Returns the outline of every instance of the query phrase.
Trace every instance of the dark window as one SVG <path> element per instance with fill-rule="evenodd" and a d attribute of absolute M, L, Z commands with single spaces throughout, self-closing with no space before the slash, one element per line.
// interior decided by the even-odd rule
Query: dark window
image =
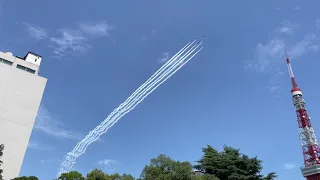
<path fill-rule="evenodd" d="M 17 68 L 25 71 L 26 69 L 27 68 L 18 64 L 17 67 Z"/>
<path fill-rule="evenodd" d="M 18 64 L 17 67 L 17 68 L 21 70 L 26 71 L 33 74 L 35 73 L 35 70 L 28 68 L 24 66 Z"/>
<path fill-rule="evenodd" d="M 13 63 L 13 62 L 0 58 L 0 62 L 2 62 L 3 63 L 11 66 Z"/>
<path fill-rule="evenodd" d="M 33 74 L 35 73 L 35 70 L 27 68 L 26 67 L 26 71 Z"/>

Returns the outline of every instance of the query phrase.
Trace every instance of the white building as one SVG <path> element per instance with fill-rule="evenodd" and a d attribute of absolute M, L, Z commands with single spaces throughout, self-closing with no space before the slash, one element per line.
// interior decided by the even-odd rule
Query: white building
<path fill-rule="evenodd" d="M 39 76 L 39 70 L 42 57 L 34 53 L 30 52 L 23 58 L 16 56 L 9 52 L 6 53 L 0 52 L 0 144 L 4 144 L 5 147 L 3 153 L 2 159 L 3 163 L 1 167 L 3 170 L 3 176 L 5 180 L 13 179 L 13 178 L 18 177 L 31 134 L 37 113 L 42 97 L 46 85 L 47 79 Z"/>

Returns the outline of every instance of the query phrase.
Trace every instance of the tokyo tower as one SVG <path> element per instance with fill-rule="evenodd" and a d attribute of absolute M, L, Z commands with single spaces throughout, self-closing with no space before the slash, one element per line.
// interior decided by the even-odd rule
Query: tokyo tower
<path fill-rule="evenodd" d="M 311 124 L 310 118 L 305 107 L 305 102 L 302 96 L 302 91 L 298 86 L 295 80 L 292 68 L 290 62 L 290 60 L 286 54 L 286 60 L 290 77 L 291 78 L 292 90 L 291 89 L 293 104 L 296 110 L 298 124 L 299 130 L 299 137 L 301 141 L 302 150 L 304 159 L 304 167 L 301 168 L 302 175 L 308 180 L 320 180 L 320 150 L 317 138 Z"/>

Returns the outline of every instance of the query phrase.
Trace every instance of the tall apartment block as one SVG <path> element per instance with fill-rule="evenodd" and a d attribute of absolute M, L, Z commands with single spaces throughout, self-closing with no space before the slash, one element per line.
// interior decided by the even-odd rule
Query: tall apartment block
<path fill-rule="evenodd" d="M 4 144 L 5 148 L 4 149 L 2 158 L 3 164 L 1 167 L 3 170 L 3 176 L 5 180 L 12 179 L 19 176 L 20 171 L 27 148 L 33 127 L 40 104 L 44 91 L 46 85 L 47 79 L 40 76 L 39 75 L 40 64 L 43 57 L 29 51 L 25 57 L 14 56 L 11 52 L 0 52 L 0 144 Z"/>

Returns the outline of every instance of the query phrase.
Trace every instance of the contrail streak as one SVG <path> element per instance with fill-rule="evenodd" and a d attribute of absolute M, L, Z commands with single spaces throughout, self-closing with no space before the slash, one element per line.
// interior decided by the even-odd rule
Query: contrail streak
<path fill-rule="evenodd" d="M 121 110 L 122 111 L 124 110 L 119 107 L 127 106 L 129 101 L 134 98 L 135 95 L 139 93 L 141 93 L 137 91 L 141 91 L 142 88 L 141 87 L 144 87 L 150 82 L 152 82 L 154 78 L 160 74 L 160 76 L 162 71 L 173 63 L 177 64 L 174 61 L 178 58 L 182 59 L 185 55 L 181 56 L 183 57 L 178 57 L 187 50 L 190 46 L 194 44 L 195 41 L 193 41 L 190 45 L 190 42 L 183 48 L 174 56 L 153 75 L 154 77 L 152 77 L 147 80 L 142 86 L 140 86 L 140 90 L 139 88 L 123 103 L 110 114 L 106 119 L 106 120 L 98 126 L 92 131 L 89 134 L 86 138 L 81 141 L 83 142 L 88 141 L 88 139 L 91 135 L 91 138 L 90 137 L 89 142 L 92 138 L 93 133 L 97 133 L 99 128 L 103 127 L 104 126 L 103 123 L 106 123 L 110 122 L 112 119 L 109 118 L 113 116 L 113 115 Z M 72 152 L 69 153 L 74 155 L 75 151 L 79 151 L 78 149 L 82 144 L 82 146 L 86 146 L 86 144 L 80 142 L 78 147 L 77 145 Z M 110 121 L 106 121 L 108 118 L 109 120 Z M 189 50 L 187 53 L 188 53 L 191 51 Z M 80 147 L 81 148 L 83 147 Z"/>
<path fill-rule="evenodd" d="M 66 165 L 69 164 L 69 165 L 74 163 L 74 159 L 78 156 L 82 154 L 83 153 L 82 149 L 80 152 L 81 154 L 75 153 L 77 154 L 71 153 L 73 152 L 69 153 L 68 154 L 69 157 L 66 158 L 66 160 L 71 161 L 72 161 L 72 162 L 65 164 L 66 163 L 62 163 Z M 87 148 L 88 144 L 88 143 L 86 143 L 85 145 Z M 73 150 L 75 150 L 79 152 L 79 150 L 75 149 Z M 91 139 L 93 138 L 90 138 L 90 141 L 92 141 Z M 180 57 L 181 60 L 183 57 Z M 110 122 L 109 120 L 108 125 Z M 99 129 L 101 126 L 100 124 Z M 99 136 L 102 134 L 98 133 L 100 134 Z M 179 68 L 180 69 L 182 66 Z M 124 114 L 121 116 L 122 117 Z M 113 124 L 116 122 L 112 123 Z M 184 62 L 183 64 L 185 64 Z"/>
<path fill-rule="evenodd" d="M 165 78 L 159 83 L 154 87 L 149 88 L 148 90 L 149 92 L 145 94 L 144 95 L 141 99 L 137 98 L 134 103 L 136 103 L 129 106 L 131 107 L 127 109 L 126 110 L 125 112 L 121 114 L 116 117 L 116 120 L 112 121 L 108 121 L 107 126 L 108 127 L 102 126 L 105 127 L 104 130 L 99 132 L 98 136 L 93 139 L 93 143 L 95 141 L 111 127 L 123 116 L 132 110 L 141 102 L 150 94 L 159 86 L 163 83 L 169 78 L 176 72 L 181 68 L 182 68 L 184 64 L 185 64 L 195 55 L 199 53 L 202 49 L 201 47 L 191 58 L 185 61 L 185 63 L 184 63 L 175 70 L 168 76 Z M 85 152 L 87 147 L 90 144 L 87 144 L 83 150 L 82 148 L 80 152 Z M 158 81 L 160 81 L 159 79 Z"/>
<path fill-rule="evenodd" d="M 187 54 L 180 58 L 181 59 L 174 63 L 173 67 L 172 67 L 164 73 L 156 80 L 150 85 L 151 87 L 145 88 L 142 92 L 138 92 L 141 94 L 136 98 L 135 98 L 133 102 L 125 106 L 130 106 L 120 110 L 121 111 L 120 114 L 118 113 L 116 117 L 113 118 L 108 121 L 105 121 L 106 125 L 100 125 L 101 128 L 106 127 L 104 126 L 108 125 L 113 122 L 113 119 L 117 118 L 117 116 L 123 117 L 121 116 L 119 116 L 123 113 L 125 114 L 128 112 L 125 110 L 129 108 L 134 105 L 132 104 L 135 103 L 139 100 L 139 98 L 142 96 L 152 87 L 166 76 L 167 75 L 171 72 L 172 72 L 175 67 L 176 67 L 178 63 L 182 62 L 184 59 L 184 57 L 186 57 L 189 55 L 201 45 L 201 43 L 196 46 L 192 47 L 188 52 L 187 50 Z M 97 131 L 96 132 L 95 137 L 89 139 L 89 143 L 84 146 L 85 150 L 81 149 L 77 152 L 84 152 L 89 144 L 91 144 L 91 141 L 95 141 L 99 138 L 96 136 L 101 136 L 98 134 L 101 134 L 101 130 Z"/>
<path fill-rule="evenodd" d="M 123 103 L 110 114 L 106 119 L 107 120 L 108 119 L 110 120 L 108 121 L 104 121 L 104 123 L 107 123 L 113 120 L 114 118 L 109 119 L 111 118 L 114 114 L 119 112 L 123 106 L 127 106 L 129 104 L 130 100 L 134 99 L 137 94 L 140 93 L 137 91 L 139 91 L 145 87 L 150 82 L 152 82 L 155 77 L 156 77 L 171 64 L 171 62 L 175 60 L 177 56 L 181 55 L 186 49 L 192 45 L 195 41 L 190 44 L 190 42 L 183 48 L 164 65 L 150 78 L 141 86 Z M 90 132 L 88 136 L 81 141 L 74 149 L 73 151 L 68 154 L 74 154 L 73 156 L 77 156 L 79 155 L 75 155 L 76 151 L 81 152 L 82 152 L 83 147 L 85 146 L 85 149 L 92 141 L 92 139 L 96 139 L 95 138 L 99 132 L 99 130 L 98 129 L 105 126 L 104 124 L 100 124 L 100 125 L 96 127 L 93 131 Z M 95 135 L 92 134 L 96 133 L 95 134 Z"/>
<path fill-rule="evenodd" d="M 160 75 L 160 77 L 156 80 L 152 82 L 150 86 L 152 87 L 153 86 L 161 80 L 167 75 L 174 70 L 174 69 L 177 65 L 177 64 L 182 62 L 183 61 L 185 57 L 187 57 L 203 43 L 201 43 L 196 46 L 192 47 L 188 52 L 187 50 L 187 54 L 182 56 L 178 61 L 174 63 L 173 67 L 172 67 L 164 73 Z M 141 94 L 137 97 L 133 99 L 135 100 L 131 103 L 124 105 L 126 106 L 130 106 L 123 109 L 120 109 L 121 112 L 117 114 L 118 116 L 125 112 L 125 114 L 128 112 L 124 111 L 134 105 L 132 104 L 136 102 L 137 102 L 139 98 L 145 94 L 150 88 L 151 87 L 146 88 L 141 92 L 138 93 Z M 99 130 L 97 131 L 95 131 L 96 135 L 94 138 L 93 136 L 93 141 L 96 141 L 97 139 L 96 136 L 99 135 L 101 131 Z M 114 118 L 113 118 L 108 121 L 105 121 L 103 122 L 108 124 L 105 125 L 112 123 Z M 79 152 L 82 152 L 86 150 L 81 149 L 80 148 Z M 102 124 L 98 127 L 105 127 L 104 123 L 103 126 Z M 89 142 L 91 142 L 92 137 L 91 139 L 90 137 Z M 86 149 L 86 145 L 87 147 L 88 145 L 89 144 L 85 145 L 85 149 Z M 116 119 L 117 117 L 117 116 L 115 117 Z"/>
<path fill-rule="evenodd" d="M 194 44 L 196 40 L 194 41 L 190 43 L 190 42 L 185 46 L 176 54 L 169 60 L 156 72 L 142 85 L 123 103 L 110 114 L 106 119 L 108 119 L 114 115 L 116 113 L 124 106 L 128 104 L 139 92 L 142 89 L 148 84 L 153 81 L 153 79 L 157 77 L 160 74 L 169 66 L 173 63 L 172 62 L 176 60 L 176 58 L 186 51 L 190 46 Z M 92 133 L 96 132 L 96 130 L 101 126 L 98 126 L 85 137 L 81 142 L 82 142 L 86 141 L 88 137 L 92 135 Z M 74 149 L 75 150 L 69 153 L 74 153 L 74 152 L 78 147 L 79 146 L 83 144 L 79 143 L 78 144 Z"/>
<path fill-rule="evenodd" d="M 163 83 L 174 74 L 187 63 L 197 54 L 201 51 L 203 47 L 202 47 L 196 51 L 196 49 L 200 46 L 202 42 L 195 45 L 195 41 L 190 42 L 185 46 L 176 54 L 169 60 L 155 73 L 142 85 L 123 103 L 117 108 L 99 125 L 86 136 L 83 140 L 79 142 L 71 152 L 69 152 L 60 166 L 60 170 L 58 176 L 62 173 L 70 170 L 78 157 L 85 152 L 87 148 L 90 144 L 94 142 L 111 127 L 122 117 L 131 111 L 159 86 Z"/>
<path fill-rule="evenodd" d="M 116 113 L 124 106 L 130 101 L 134 98 L 135 95 L 139 93 L 139 91 L 152 81 L 156 77 L 165 70 L 168 66 L 172 64 L 172 60 L 173 61 L 180 55 L 196 41 L 196 40 L 192 42 L 190 42 L 185 46 L 176 54 L 169 60 L 156 72 L 142 85 L 123 103 L 110 114 L 106 119 L 108 119 Z M 100 127 L 97 127 L 92 131 L 79 143 L 77 145 L 72 152 L 69 153 L 74 153 L 82 143 L 82 142 L 87 141 L 88 137 L 92 136 L 92 132 L 93 133 Z"/>
<path fill-rule="evenodd" d="M 68 156 L 70 157 L 65 158 L 69 161 L 73 161 L 69 163 L 68 163 L 69 165 L 74 163 L 74 159 L 78 156 L 82 154 L 84 151 L 83 152 L 82 147 L 80 151 L 81 154 L 74 154 L 71 152 L 72 153 L 68 153 Z M 85 148 L 90 144 L 92 144 L 87 142 L 86 141 Z M 182 59 L 185 57 L 180 57 L 180 59 Z M 127 113 L 127 111 L 125 114 L 121 115 L 121 117 Z M 79 150 L 75 149 L 73 150 L 75 150 L 79 152 Z M 90 141 L 92 141 L 92 138 L 90 138 Z M 99 133 L 99 137 L 101 134 L 102 133 Z M 107 123 L 110 124 L 110 121 Z M 112 121 L 113 122 L 112 124 L 116 123 Z M 101 126 L 100 124 L 99 129 Z M 64 163 L 63 163 L 63 164 L 68 165 Z M 190 51 L 191 50 L 187 51 L 190 52 Z M 143 100 L 145 98 L 144 96 Z M 102 126 L 105 127 L 105 126 L 106 125 Z M 193 57 L 195 54 L 192 56 Z M 182 66 L 179 68 L 180 69 Z M 148 93 L 149 94 L 152 92 Z M 188 54 L 190 54 L 189 52 Z M 185 56 L 187 56 L 186 54 Z M 185 64 L 184 62 L 183 64 Z M 73 159 L 72 157 L 73 155 Z"/>
<path fill-rule="evenodd" d="M 89 139 L 83 147 L 84 148 L 79 149 L 78 151 L 80 154 L 75 155 L 78 156 L 84 152 L 85 152 L 87 147 L 93 142 L 97 140 L 100 136 L 100 135 L 104 134 L 109 127 L 112 127 L 108 125 L 112 124 L 113 125 L 115 123 L 123 116 L 132 110 L 136 105 L 140 103 L 139 99 L 142 97 L 143 99 L 149 94 L 157 87 L 161 84 L 157 85 L 154 89 L 154 86 L 161 80 L 162 80 L 161 85 L 168 77 L 163 80 L 163 78 L 171 72 L 174 71 L 173 73 L 168 76 L 172 76 L 177 70 L 173 71 L 175 67 L 173 67 L 158 78 L 161 78 L 157 80 L 150 85 L 152 87 L 149 87 L 143 90 L 137 98 L 135 98 L 133 102 L 125 106 L 130 106 L 120 110 L 122 111 L 119 113 L 114 117 L 108 121 L 106 121 L 106 124 L 102 125 L 99 126 L 101 127 L 96 133 L 95 131 L 95 136 Z M 201 44 L 200 42 L 200 44 L 194 47 L 193 46 L 193 50 L 197 49 Z M 185 54 L 186 57 L 192 53 L 193 52 L 189 52 L 186 56 Z M 145 93 L 151 89 L 152 89 L 150 93 Z M 182 60 L 177 62 L 176 64 L 180 62 L 184 61 L 183 58 Z M 180 69 L 182 66 L 179 67 L 179 68 Z M 195 54 L 191 57 L 192 58 Z"/>

